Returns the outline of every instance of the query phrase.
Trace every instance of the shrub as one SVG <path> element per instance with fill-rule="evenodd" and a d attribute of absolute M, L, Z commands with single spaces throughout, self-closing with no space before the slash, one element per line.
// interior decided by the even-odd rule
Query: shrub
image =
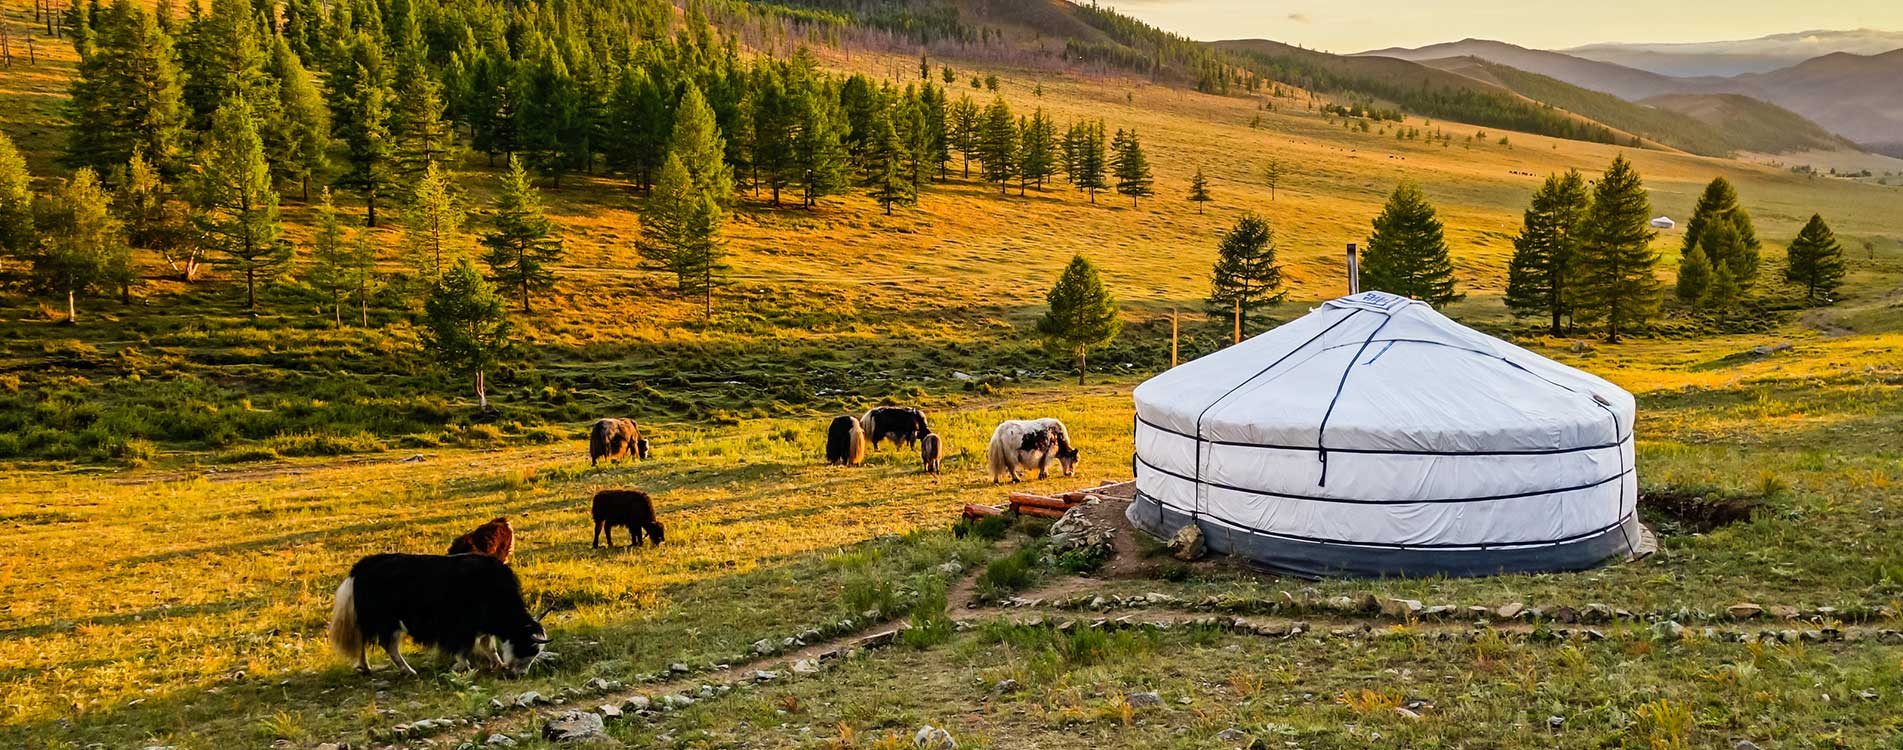
<path fill-rule="evenodd" d="M 981 599 L 995 601 L 1030 586 L 1035 580 L 1035 567 L 1042 550 L 1037 544 L 1021 548 L 1010 555 L 991 562 L 976 581 L 976 589 Z"/>
<path fill-rule="evenodd" d="M 909 627 L 900 633 L 900 641 L 906 645 L 918 649 L 923 649 L 949 641 L 954 634 L 955 626 L 947 611 L 948 603 L 946 592 L 942 583 L 932 583 L 921 591 L 911 607 Z"/>
<path fill-rule="evenodd" d="M 973 537 L 989 541 L 1002 540 L 1007 534 L 1011 523 L 1003 515 L 997 516 L 986 516 L 976 519 L 962 519 L 953 526 L 954 537 L 961 538 Z"/>

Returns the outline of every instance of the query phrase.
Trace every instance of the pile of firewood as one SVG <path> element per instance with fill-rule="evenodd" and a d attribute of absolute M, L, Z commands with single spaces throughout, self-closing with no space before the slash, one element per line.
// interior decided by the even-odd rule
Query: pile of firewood
<path fill-rule="evenodd" d="M 978 504 L 965 504 L 963 512 L 963 518 L 974 519 L 1011 513 L 1023 516 L 1029 516 L 1053 519 L 1061 518 L 1067 510 L 1120 483 L 1113 483 L 1087 489 L 1075 490 L 1046 496 L 1023 492 L 1011 492 L 1005 506 L 994 506 Z"/>

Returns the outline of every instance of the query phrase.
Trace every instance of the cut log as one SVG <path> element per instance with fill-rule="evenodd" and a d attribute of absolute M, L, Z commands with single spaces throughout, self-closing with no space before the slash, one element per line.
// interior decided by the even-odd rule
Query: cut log
<path fill-rule="evenodd" d="M 1013 492 L 1008 495 L 1011 501 L 1016 502 L 1021 500 L 1047 504 L 1064 504 L 1067 502 L 1060 497 L 1040 495 L 1023 492 Z"/>
<path fill-rule="evenodd" d="M 1048 508 L 1032 506 L 1014 506 L 1014 511 L 1023 516 L 1028 516 L 1052 519 L 1058 519 L 1063 517 L 1064 511 Z"/>
<path fill-rule="evenodd" d="M 965 504 L 963 511 L 963 518 L 972 519 L 1002 515 L 1005 511 L 999 507 L 975 504 Z"/>
<path fill-rule="evenodd" d="M 1010 499 L 1010 505 L 1015 508 L 1020 507 L 1035 507 L 1061 511 L 1067 510 L 1073 505 L 1060 500 L 1034 496 L 1013 494 Z"/>

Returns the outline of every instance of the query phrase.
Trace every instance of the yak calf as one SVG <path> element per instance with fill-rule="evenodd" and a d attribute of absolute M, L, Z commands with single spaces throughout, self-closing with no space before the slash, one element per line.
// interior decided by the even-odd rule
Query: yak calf
<path fill-rule="evenodd" d="M 644 533 L 656 546 L 664 542 L 664 527 L 656 518 L 651 498 L 647 493 L 637 490 L 610 489 L 599 492 L 594 496 L 591 516 L 594 523 L 594 538 L 593 547 L 599 547 L 605 532 L 608 547 L 613 548 L 612 529 L 617 526 L 626 528 L 631 536 L 630 546 L 641 546 Z"/>

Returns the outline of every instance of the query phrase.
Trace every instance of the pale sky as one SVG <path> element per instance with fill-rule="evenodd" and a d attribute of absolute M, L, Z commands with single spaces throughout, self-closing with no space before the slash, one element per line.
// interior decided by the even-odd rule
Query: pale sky
<path fill-rule="evenodd" d="M 1864 28 L 1903 30 L 1903 0 L 1542 0 L 1187 0 L 1098 0 L 1102 4 L 1195 40 L 1266 38 L 1330 52 L 1347 53 L 1393 46 L 1414 47 L 1472 37 L 1498 40 L 1534 48 L 1557 49 L 1598 42 L 1696 42 L 1754 38 L 1770 34 L 1822 29 L 1841 30 Z"/>

